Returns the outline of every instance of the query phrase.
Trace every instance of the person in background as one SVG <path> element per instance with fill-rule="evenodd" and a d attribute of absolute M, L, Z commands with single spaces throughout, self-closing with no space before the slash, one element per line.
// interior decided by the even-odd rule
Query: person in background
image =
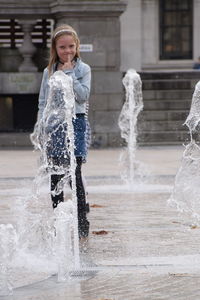
<path fill-rule="evenodd" d="M 194 63 L 193 68 L 194 69 L 200 69 L 200 55 L 198 58 L 198 61 Z"/>

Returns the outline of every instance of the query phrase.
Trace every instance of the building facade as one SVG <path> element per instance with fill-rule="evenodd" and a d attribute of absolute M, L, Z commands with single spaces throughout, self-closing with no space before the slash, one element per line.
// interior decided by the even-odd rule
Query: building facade
<path fill-rule="evenodd" d="M 141 75 L 143 86 L 143 92 L 144 108 L 139 117 L 138 126 L 139 135 L 138 140 L 140 144 L 182 144 L 189 139 L 188 128 L 183 125 L 189 112 L 194 86 L 200 78 L 200 74 L 199 69 L 193 69 L 194 62 L 197 61 L 200 55 L 200 41 L 199 37 L 200 19 L 200 0 L 128 0 L 127 9 L 120 17 L 121 25 L 121 71 L 125 72 L 130 68 L 136 69 Z"/>
<path fill-rule="evenodd" d="M 191 70 L 194 62 L 200 55 L 200 41 L 199 37 L 200 21 L 200 0 L 128 0 L 126 11 L 120 16 L 121 22 L 121 70 L 124 71 L 131 67 L 139 71 L 174 70 Z"/>
<path fill-rule="evenodd" d="M 188 111 L 194 85 L 199 79 L 198 71 L 193 71 L 193 64 L 200 55 L 200 41 L 198 35 L 200 24 L 200 0 L 86 0 L 53 0 L 0 0 L 0 145 L 10 146 L 19 145 L 30 145 L 29 134 L 32 130 L 36 120 L 38 95 L 41 81 L 42 71 L 47 64 L 50 38 L 53 27 L 63 23 L 67 23 L 73 26 L 78 32 L 81 42 L 81 58 L 92 67 L 92 90 L 90 100 L 89 117 L 92 129 L 93 147 L 118 146 L 122 144 L 118 122 L 118 117 L 124 101 L 124 92 L 122 84 L 122 76 L 128 69 L 133 68 L 140 72 L 143 82 L 144 112 L 140 120 L 139 128 L 144 134 L 138 137 L 142 143 L 149 142 L 150 131 L 155 130 L 162 124 L 162 132 L 154 132 L 155 137 L 152 142 L 160 142 L 159 136 L 163 137 L 163 132 L 168 130 L 169 141 L 173 141 L 172 132 L 182 124 Z M 172 105 L 172 99 L 180 100 L 187 94 L 187 99 Z M 164 99 L 171 93 L 170 99 Z M 152 121 L 147 118 L 152 115 Z M 174 115 L 178 117 L 178 125 L 176 119 Z M 181 132 L 179 141 L 183 137 Z M 174 83 L 175 78 L 179 83 Z"/>

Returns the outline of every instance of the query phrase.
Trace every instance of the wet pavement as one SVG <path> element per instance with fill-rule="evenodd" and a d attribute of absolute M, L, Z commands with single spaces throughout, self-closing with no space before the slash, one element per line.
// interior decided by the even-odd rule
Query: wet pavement
<path fill-rule="evenodd" d="M 87 183 L 88 199 L 90 206 L 90 212 L 88 216 L 91 225 L 89 239 L 87 243 L 87 249 L 82 256 L 90 266 L 76 274 L 72 274 L 71 278 L 68 282 L 58 283 L 56 276 L 33 283 L 27 281 L 27 285 L 14 289 L 13 296 L 5 296 L 0 298 L 4 300 L 45 300 L 49 299 L 68 300 L 165 300 L 169 299 L 186 300 L 198 300 L 200 296 L 200 228 L 194 224 L 190 216 L 178 213 L 176 209 L 168 205 L 167 201 L 173 188 L 175 175 L 180 165 L 183 151 L 183 146 L 166 146 L 164 147 L 140 147 L 137 151 L 137 158 L 142 161 L 149 172 L 148 178 L 130 188 L 121 183 L 120 176 L 119 157 L 121 149 L 90 150 L 88 161 L 84 166 L 84 175 Z M 0 223 L 8 223 L 10 216 L 9 212 L 15 198 L 28 190 L 36 173 L 39 154 L 29 149 L 25 150 L 0 150 Z"/>

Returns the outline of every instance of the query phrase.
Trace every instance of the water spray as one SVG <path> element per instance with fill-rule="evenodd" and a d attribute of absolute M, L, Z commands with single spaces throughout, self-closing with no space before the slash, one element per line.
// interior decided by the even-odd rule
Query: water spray
<path fill-rule="evenodd" d="M 139 162 L 135 158 L 135 153 L 137 145 L 137 119 L 140 112 L 142 111 L 143 107 L 142 88 L 142 84 L 140 76 L 134 69 L 127 70 L 127 72 L 122 81 L 126 91 L 126 98 L 119 117 L 118 123 L 121 130 L 121 137 L 126 140 L 127 146 L 120 158 L 121 164 L 122 165 L 121 170 L 123 170 L 122 179 L 126 182 L 131 186 L 133 185 L 136 172 L 139 167 Z"/>

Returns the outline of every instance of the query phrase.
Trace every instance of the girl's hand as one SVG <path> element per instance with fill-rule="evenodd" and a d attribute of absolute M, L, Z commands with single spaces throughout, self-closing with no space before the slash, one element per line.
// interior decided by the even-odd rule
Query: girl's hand
<path fill-rule="evenodd" d="M 62 67 L 61 68 L 63 71 L 67 69 L 73 69 L 74 65 L 75 64 L 71 61 L 71 57 L 70 53 L 67 57 L 67 61 L 65 62 L 64 63 Z"/>

